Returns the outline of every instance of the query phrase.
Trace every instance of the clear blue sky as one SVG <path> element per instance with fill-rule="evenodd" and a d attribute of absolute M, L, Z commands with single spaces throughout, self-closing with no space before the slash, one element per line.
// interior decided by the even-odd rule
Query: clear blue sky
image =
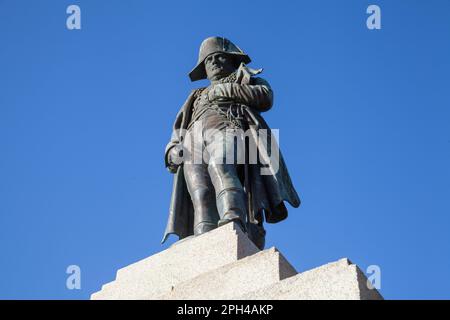
<path fill-rule="evenodd" d="M 131 1 L 45 0 L 40 1 L 0 0 L 0 298 L 26 299 L 83 299 L 114 278 L 117 269 L 167 248 L 159 244 L 165 227 L 173 177 L 164 169 L 163 152 L 170 135 L 173 119 L 190 90 L 205 83 L 191 83 L 186 75 L 196 62 L 199 43 L 208 35 L 228 36 L 254 59 L 250 66 L 266 68 L 263 74 L 275 91 L 275 107 L 264 116 L 272 128 L 280 128 L 280 142 L 291 176 L 304 203 L 282 223 L 268 226 L 267 247 L 275 245 L 300 272 L 347 256 L 364 270 L 369 265 L 379 265 L 382 273 L 381 293 L 387 298 L 450 298 L 450 89 L 450 1 L 313 0 L 305 1 Z M 366 27 L 367 5 L 378 4 L 382 11 L 382 30 L 370 32 Z M 78 264 L 82 271 L 82 290 L 66 290 L 66 266 Z M 66 27 L 67 5 L 78 4 L 82 11 L 82 30 L 69 31 Z"/>

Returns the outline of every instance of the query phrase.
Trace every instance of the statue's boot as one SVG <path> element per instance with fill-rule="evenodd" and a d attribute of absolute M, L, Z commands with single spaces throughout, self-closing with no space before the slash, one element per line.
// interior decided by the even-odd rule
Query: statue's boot
<path fill-rule="evenodd" d="M 194 208 L 194 222 L 193 227 L 194 235 L 199 235 L 205 233 L 214 229 L 217 227 L 218 215 L 217 211 L 214 204 L 214 191 L 210 189 L 206 188 L 199 188 L 191 193 L 191 197 L 193 202 Z"/>
<path fill-rule="evenodd" d="M 233 221 L 237 223 L 245 233 L 246 229 L 246 207 L 245 194 L 243 188 L 228 188 L 222 190 L 217 196 L 217 208 L 220 216 L 220 220 L 218 222 L 218 226 L 221 226 Z"/>

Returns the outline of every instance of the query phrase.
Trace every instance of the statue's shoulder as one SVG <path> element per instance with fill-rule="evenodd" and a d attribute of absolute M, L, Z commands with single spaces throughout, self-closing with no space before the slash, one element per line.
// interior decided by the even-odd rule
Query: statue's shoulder
<path fill-rule="evenodd" d="M 192 89 L 189 94 L 184 104 L 183 105 L 180 110 L 180 113 L 184 112 L 186 109 L 192 107 L 195 101 L 202 93 L 207 87 L 204 87 L 200 88 Z"/>
<path fill-rule="evenodd" d="M 261 85 L 266 86 L 270 88 L 270 85 L 268 81 L 261 77 L 252 77 L 250 81 L 251 84 L 254 85 Z"/>
<path fill-rule="evenodd" d="M 208 87 L 201 87 L 199 88 L 193 89 L 191 92 L 190 96 L 193 96 L 194 99 L 198 98 L 207 88 Z"/>

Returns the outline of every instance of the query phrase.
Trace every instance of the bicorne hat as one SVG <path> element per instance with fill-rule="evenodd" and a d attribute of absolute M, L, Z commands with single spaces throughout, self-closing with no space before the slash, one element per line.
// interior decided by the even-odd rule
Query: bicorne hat
<path fill-rule="evenodd" d="M 206 73 L 204 65 L 204 61 L 206 57 L 214 53 L 220 52 L 232 55 L 236 61 L 238 66 L 242 62 L 246 63 L 250 63 L 251 60 L 249 56 L 246 54 L 238 47 L 229 40 L 223 37 L 209 37 L 202 42 L 200 47 L 198 61 L 196 66 L 192 70 L 189 74 L 191 81 L 206 79 Z"/>

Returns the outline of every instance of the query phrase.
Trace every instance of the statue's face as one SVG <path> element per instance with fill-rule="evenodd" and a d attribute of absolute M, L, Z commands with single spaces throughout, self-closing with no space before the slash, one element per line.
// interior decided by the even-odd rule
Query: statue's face
<path fill-rule="evenodd" d="M 235 64 L 231 56 L 227 54 L 221 53 L 215 53 L 208 56 L 207 57 L 204 62 L 207 78 L 212 81 L 217 80 L 229 75 L 235 70 Z"/>

